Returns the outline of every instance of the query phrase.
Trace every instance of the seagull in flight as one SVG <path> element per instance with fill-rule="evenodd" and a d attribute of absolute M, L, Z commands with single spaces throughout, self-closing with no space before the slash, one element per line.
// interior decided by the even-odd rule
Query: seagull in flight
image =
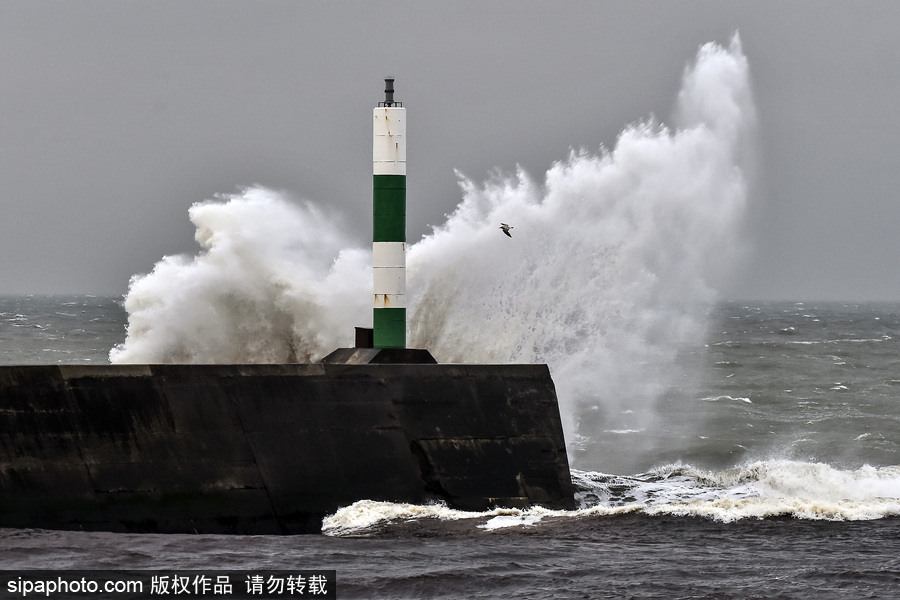
<path fill-rule="evenodd" d="M 504 235 L 505 233 L 508 237 L 512 237 L 510 232 L 509 230 L 513 228 L 515 228 L 507 224 L 503 223 L 502 222 L 499 228 L 503 231 Z"/>

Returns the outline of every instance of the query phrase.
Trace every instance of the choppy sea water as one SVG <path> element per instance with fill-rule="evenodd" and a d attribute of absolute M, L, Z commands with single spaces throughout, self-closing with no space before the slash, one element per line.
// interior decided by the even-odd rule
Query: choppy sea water
<path fill-rule="evenodd" d="M 580 508 L 575 511 L 517 510 L 465 513 L 443 507 L 377 503 L 362 499 L 325 520 L 321 536 L 140 535 L 0 529 L 0 569 L 336 569 L 340 598 L 892 598 L 900 584 L 900 409 L 897 394 L 900 384 L 900 304 L 725 303 L 711 311 L 706 342 L 680 356 L 681 373 L 642 416 L 617 405 L 615 411 L 580 402 L 576 433 L 567 431 Z M 123 339 L 126 316 L 117 298 L 28 296 L 0 298 L 0 362 L 5 364 L 106 363 L 108 349 Z"/>

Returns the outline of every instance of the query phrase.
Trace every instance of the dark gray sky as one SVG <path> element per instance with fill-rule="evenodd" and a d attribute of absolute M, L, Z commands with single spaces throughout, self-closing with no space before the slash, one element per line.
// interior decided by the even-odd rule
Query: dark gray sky
<path fill-rule="evenodd" d="M 382 96 L 384 76 L 396 76 L 397 97 L 409 110 L 409 241 L 416 241 L 460 202 L 454 167 L 480 182 L 496 167 L 509 172 L 519 163 L 537 179 L 572 147 L 612 147 L 622 126 L 654 114 L 665 121 L 671 114 L 683 70 L 704 41 L 727 42 L 738 29 L 751 67 L 760 121 L 760 179 L 747 222 L 754 253 L 728 295 L 739 298 L 900 300 L 900 36 L 900 4 L 895 2 L 707 1 L 679 2 L 504 2 L 84 1 L 0 0 L 0 293 L 125 293 L 130 275 L 149 271 L 163 255 L 197 250 L 186 212 L 191 203 L 257 183 L 338 209 L 361 247 L 371 239 L 371 109 Z"/>

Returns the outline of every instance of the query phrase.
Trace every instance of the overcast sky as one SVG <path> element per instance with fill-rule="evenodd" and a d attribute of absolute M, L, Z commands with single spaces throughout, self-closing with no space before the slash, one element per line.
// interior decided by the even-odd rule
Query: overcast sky
<path fill-rule="evenodd" d="M 480 182 L 494 170 L 512 171 L 518 163 L 540 181 L 547 168 L 574 148 L 612 147 L 622 126 L 654 114 L 665 122 L 671 114 L 683 69 L 706 41 L 727 42 L 738 29 L 751 69 L 760 123 L 760 177 L 747 222 L 754 253 L 727 294 L 734 298 L 900 300 L 900 6 L 900 2 L 704 2 L 491 2 L 85 1 L 0 0 L 0 293 L 125 293 L 131 274 L 148 272 L 162 255 L 197 251 L 187 210 L 192 203 L 256 183 L 337 209 L 361 247 L 371 240 L 371 109 L 383 96 L 383 77 L 390 75 L 409 114 L 409 178 L 408 241 L 416 241 L 460 201 L 454 168 Z"/>

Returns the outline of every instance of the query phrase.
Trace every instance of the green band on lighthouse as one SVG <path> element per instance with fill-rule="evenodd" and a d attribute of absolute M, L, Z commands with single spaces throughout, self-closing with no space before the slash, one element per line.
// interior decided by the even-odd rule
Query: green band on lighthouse
<path fill-rule="evenodd" d="M 406 308 L 375 308 L 373 312 L 374 346 L 377 348 L 406 348 Z"/>
<path fill-rule="evenodd" d="M 406 175 L 374 175 L 373 207 L 373 242 L 392 241 L 406 242 Z"/>

